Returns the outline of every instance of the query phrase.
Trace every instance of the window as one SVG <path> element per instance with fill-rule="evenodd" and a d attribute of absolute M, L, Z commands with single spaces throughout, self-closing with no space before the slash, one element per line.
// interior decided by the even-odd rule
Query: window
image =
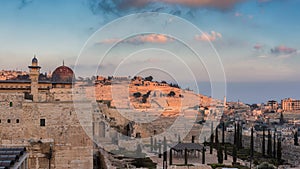
<path fill-rule="evenodd" d="M 7 123 L 11 123 L 11 120 L 9 119 L 8 118 Z"/>
<path fill-rule="evenodd" d="M 40 119 L 40 126 L 45 126 L 45 119 Z"/>
<path fill-rule="evenodd" d="M 13 105 L 12 101 L 11 103 L 10 101 L 10 107 L 14 106 Z"/>
<path fill-rule="evenodd" d="M 16 123 L 19 123 L 19 119 L 16 119 Z"/>

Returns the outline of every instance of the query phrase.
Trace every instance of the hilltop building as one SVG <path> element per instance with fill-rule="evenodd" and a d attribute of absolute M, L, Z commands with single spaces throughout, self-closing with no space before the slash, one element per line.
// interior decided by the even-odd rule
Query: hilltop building
<path fill-rule="evenodd" d="M 285 99 L 281 101 L 282 107 L 283 110 L 286 111 L 293 111 L 300 110 L 300 100 L 296 100 L 291 98 L 286 98 L 288 99 Z"/>

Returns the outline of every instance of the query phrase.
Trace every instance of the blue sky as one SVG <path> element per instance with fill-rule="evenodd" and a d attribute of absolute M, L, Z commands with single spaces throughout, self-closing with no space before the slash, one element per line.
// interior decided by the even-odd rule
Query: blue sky
<path fill-rule="evenodd" d="M 299 9 L 300 1 L 296 0 L 229 0 L 225 1 L 209 0 L 110 0 L 0 0 L 0 63 L 1 69 L 19 69 L 26 70 L 32 56 L 36 53 L 44 72 L 50 71 L 61 64 L 63 59 L 67 65 L 74 67 L 80 51 L 86 42 L 96 31 L 115 19 L 131 14 L 143 12 L 160 12 L 175 15 L 187 20 L 202 30 L 204 35 L 200 34 L 195 35 L 195 39 L 190 39 L 201 49 L 211 41 L 221 58 L 228 83 L 230 88 L 241 87 L 243 99 L 249 102 L 263 101 L 252 96 L 251 100 L 247 98 L 247 92 L 253 94 L 253 89 L 247 88 L 245 84 L 254 84 L 258 90 L 263 90 L 266 83 L 277 85 L 274 90 L 288 90 L 279 97 L 298 96 L 300 100 L 299 92 L 300 76 L 300 61 L 299 46 L 300 42 L 299 23 L 300 13 Z M 108 61 L 100 67 L 100 74 L 108 75 L 113 72 L 114 62 L 125 53 L 129 53 L 146 48 L 162 47 L 179 55 L 185 61 L 190 63 L 190 67 L 196 74 L 196 78 L 199 83 L 210 81 L 204 65 L 194 63 L 193 57 L 189 57 L 189 52 L 182 49 L 177 41 L 170 38 L 165 39 L 156 35 L 142 35 L 126 40 L 111 52 Z M 155 50 L 154 53 L 138 53 L 135 60 L 127 63 L 127 67 L 132 68 L 136 65 L 144 62 L 156 64 L 155 61 L 162 63 L 166 62 L 165 66 L 169 69 L 172 57 L 163 51 L 159 53 Z M 87 59 L 82 59 L 80 64 L 82 69 L 79 75 L 85 76 L 88 68 L 94 68 L 98 64 L 92 63 Z M 103 51 L 114 39 L 110 38 L 100 41 L 93 47 Z M 237 99 L 240 95 L 228 90 L 228 94 L 232 100 Z M 124 69 L 122 75 L 131 75 L 129 69 Z M 283 88 L 290 83 L 297 84 L 289 89 Z M 181 80 L 188 83 L 189 79 L 182 75 Z M 181 31 L 186 31 L 183 27 L 172 27 Z M 151 58 L 150 54 L 155 54 L 157 58 Z M 130 24 L 123 30 L 130 30 Z M 209 56 L 209 53 L 203 52 L 202 55 Z M 175 70 L 172 74 L 181 74 Z M 259 91 L 257 98 L 262 98 Z M 91 55 L 97 55 L 96 53 L 91 51 Z M 114 35 L 112 31 L 111 38 Z"/>

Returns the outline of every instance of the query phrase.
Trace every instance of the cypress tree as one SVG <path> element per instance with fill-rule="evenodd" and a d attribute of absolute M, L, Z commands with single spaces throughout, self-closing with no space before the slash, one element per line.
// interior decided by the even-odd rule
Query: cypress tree
<path fill-rule="evenodd" d="M 242 126 L 240 126 L 240 128 L 239 135 L 240 133 L 239 138 L 239 148 L 242 149 L 243 147 L 243 140 L 242 142 L 243 135 L 242 130 Z"/>
<path fill-rule="evenodd" d="M 232 154 L 233 160 L 233 164 L 236 164 L 237 160 L 237 150 L 235 145 L 233 145 L 233 150 Z"/>
<path fill-rule="evenodd" d="M 202 149 L 202 164 L 205 164 L 205 154 L 206 150 L 204 146 Z"/>
<path fill-rule="evenodd" d="M 267 153 L 270 158 L 272 155 L 272 138 L 270 128 L 268 131 L 268 138 Z"/>
<path fill-rule="evenodd" d="M 281 141 L 281 137 L 279 137 L 277 141 L 277 158 L 278 164 L 281 164 L 282 160 L 282 152 Z"/>
<path fill-rule="evenodd" d="M 237 144 L 236 144 L 238 151 L 240 147 L 240 126 L 238 122 L 237 127 Z"/>
<path fill-rule="evenodd" d="M 173 163 L 172 159 L 173 160 L 172 154 L 173 156 L 172 152 L 172 148 L 170 148 L 169 161 L 169 165 L 172 165 Z"/>
<path fill-rule="evenodd" d="M 184 153 L 184 157 L 185 165 L 188 165 L 188 157 L 187 148 L 185 148 Z"/>
<path fill-rule="evenodd" d="M 218 125 L 215 130 L 215 143 L 218 144 L 219 143 L 218 134 Z"/>
<path fill-rule="evenodd" d="M 234 145 L 237 145 L 237 127 L 235 122 L 234 127 Z"/>
<path fill-rule="evenodd" d="M 251 136 L 250 149 L 251 150 L 250 154 L 253 159 L 254 153 L 254 138 L 253 131 L 254 133 L 253 128 L 252 126 L 251 131 Z"/>
<path fill-rule="evenodd" d="M 162 147 L 161 141 L 160 143 L 159 141 L 158 146 L 159 154 L 158 152 L 159 158 L 161 158 L 162 154 L 161 145 Z"/>
<path fill-rule="evenodd" d="M 276 158 L 276 128 L 275 128 L 273 136 L 273 158 Z"/>
<path fill-rule="evenodd" d="M 214 138 L 213 125 L 213 121 L 211 124 L 211 131 L 210 144 L 210 154 L 214 153 L 213 152 L 213 144 Z"/>
<path fill-rule="evenodd" d="M 224 152 L 225 156 L 224 154 L 224 160 L 228 160 L 227 148 L 226 144 L 224 148 Z"/>
<path fill-rule="evenodd" d="M 294 134 L 294 144 L 295 146 L 299 146 L 298 139 L 298 133 L 297 130 Z"/>
<path fill-rule="evenodd" d="M 167 160 L 167 144 L 166 137 L 164 137 L 163 144 L 163 161 L 166 162 Z"/>
<path fill-rule="evenodd" d="M 221 144 L 218 144 L 218 148 L 217 153 L 218 163 L 221 164 L 223 163 L 223 151 L 221 146 L 219 145 Z"/>
<path fill-rule="evenodd" d="M 222 143 L 224 146 L 225 142 L 225 122 L 223 122 L 222 125 Z"/>
<path fill-rule="evenodd" d="M 284 117 L 282 112 L 281 111 L 280 118 L 280 124 L 283 125 L 284 123 Z"/>
<path fill-rule="evenodd" d="M 262 155 L 265 156 L 265 129 L 263 126 L 263 132 L 262 145 Z"/>

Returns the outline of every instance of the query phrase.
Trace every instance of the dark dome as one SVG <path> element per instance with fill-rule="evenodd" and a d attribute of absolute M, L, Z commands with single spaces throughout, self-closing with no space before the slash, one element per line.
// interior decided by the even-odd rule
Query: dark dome
<path fill-rule="evenodd" d="M 32 60 L 32 63 L 38 63 L 38 61 L 36 57 L 35 56 Z"/>
<path fill-rule="evenodd" d="M 72 83 L 72 82 L 74 78 L 75 77 L 72 69 L 66 66 L 61 66 L 57 68 L 56 68 L 54 72 L 52 74 L 52 82 L 55 83 Z"/>

